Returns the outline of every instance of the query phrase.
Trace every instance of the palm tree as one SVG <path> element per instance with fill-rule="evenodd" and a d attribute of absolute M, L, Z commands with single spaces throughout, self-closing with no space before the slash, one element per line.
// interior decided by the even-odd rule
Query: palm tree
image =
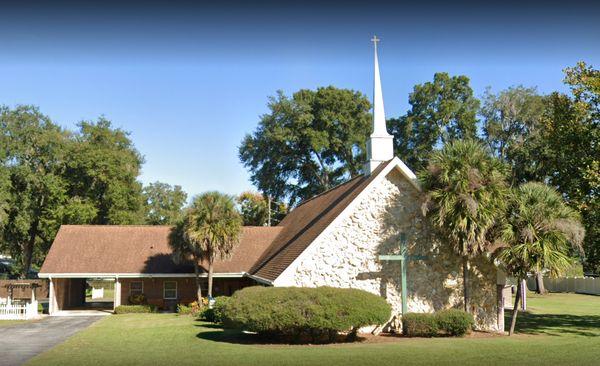
<path fill-rule="evenodd" d="M 169 245 L 173 252 L 172 256 L 176 263 L 180 263 L 190 259 L 194 267 L 197 290 L 197 296 L 198 304 L 202 307 L 202 296 L 199 263 L 201 263 L 203 256 L 203 252 L 201 248 L 197 243 L 189 241 L 186 235 L 186 231 L 189 213 L 190 209 L 186 209 L 180 219 L 176 222 L 169 235 Z"/>
<path fill-rule="evenodd" d="M 171 241 L 175 259 L 189 257 L 193 258 L 198 289 L 197 291 L 199 302 L 201 301 L 201 294 L 198 263 L 204 260 L 208 263 L 208 296 L 212 297 L 213 274 L 214 260 L 219 259 L 226 259 L 230 257 L 232 251 L 239 242 L 242 226 L 242 219 L 235 207 L 234 198 L 218 192 L 207 192 L 194 198 L 192 204 L 186 211 L 180 223 L 176 225 L 172 233 L 173 238 Z"/>
<path fill-rule="evenodd" d="M 423 211 L 442 240 L 452 245 L 453 251 L 462 257 L 464 308 L 469 312 L 469 263 L 470 259 L 487 252 L 494 243 L 492 233 L 498 225 L 499 218 L 503 217 L 508 193 L 506 178 L 508 169 L 500 160 L 491 156 L 482 144 L 472 140 L 455 140 L 431 155 L 427 169 L 419 174 L 426 197 L 423 207 Z"/>
<path fill-rule="evenodd" d="M 507 226 L 504 234 L 504 238 L 508 246 L 502 249 L 498 257 L 503 263 L 508 271 L 520 281 L 524 280 L 529 272 L 539 272 L 543 269 L 547 269 L 553 274 L 557 275 L 571 266 L 572 262 L 571 255 L 573 248 L 580 250 L 585 233 L 578 213 L 566 205 L 563 199 L 557 191 L 541 183 L 533 182 L 521 185 L 513 194 L 507 214 Z M 511 322 L 509 334 L 513 335 L 516 322 L 520 297 L 521 286 L 518 287 Z"/>

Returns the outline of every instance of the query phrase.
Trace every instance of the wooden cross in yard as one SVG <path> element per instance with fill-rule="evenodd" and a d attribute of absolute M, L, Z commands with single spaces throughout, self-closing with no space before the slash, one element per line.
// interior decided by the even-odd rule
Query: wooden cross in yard
<path fill-rule="evenodd" d="M 407 255 L 407 241 L 405 233 L 400 233 L 400 240 L 401 250 L 400 254 L 388 255 L 379 255 L 379 261 L 399 261 L 401 268 L 401 292 L 402 310 L 402 314 L 406 314 L 408 310 L 407 305 L 407 271 L 408 261 L 413 260 L 423 260 L 427 258 L 426 256 L 418 255 Z"/>

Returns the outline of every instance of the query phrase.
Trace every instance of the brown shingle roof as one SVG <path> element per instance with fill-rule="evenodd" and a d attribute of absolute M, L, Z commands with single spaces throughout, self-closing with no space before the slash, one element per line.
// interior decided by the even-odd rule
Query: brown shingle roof
<path fill-rule="evenodd" d="M 289 213 L 278 226 L 284 228 L 252 269 L 251 273 L 257 276 L 271 281 L 276 279 L 317 237 L 368 185 L 390 162 L 380 164 L 369 176 L 360 175 L 345 183 L 303 202 Z"/>
<path fill-rule="evenodd" d="M 171 230 L 171 226 L 120 226 L 62 225 L 40 271 L 42 273 L 190 273 L 194 272 L 191 264 L 175 264 L 171 258 L 171 251 L 168 244 L 168 236 Z M 240 244 L 234 251 L 230 260 L 215 262 L 214 273 L 239 273 L 248 271 L 281 230 L 281 227 L 244 227 Z"/>
<path fill-rule="evenodd" d="M 60 273 L 189 273 L 194 272 L 190 264 L 176 265 L 171 258 L 171 251 L 168 245 L 168 236 L 171 230 L 170 226 L 118 226 L 62 225 L 48 254 L 40 272 L 45 274 Z M 288 214 L 277 227 L 244 227 L 240 244 L 234 251 L 231 260 L 215 262 L 214 273 L 237 273 L 246 272 L 271 281 L 275 280 L 342 212 L 390 163 L 382 163 L 370 176 L 358 176 L 345 183 L 303 202 Z"/>

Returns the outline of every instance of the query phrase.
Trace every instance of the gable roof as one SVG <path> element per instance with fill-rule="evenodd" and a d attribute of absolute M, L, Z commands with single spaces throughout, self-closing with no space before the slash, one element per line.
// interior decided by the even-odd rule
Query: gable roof
<path fill-rule="evenodd" d="M 193 267 L 191 262 L 179 264 L 173 262 L 168 242 L 172 226 L 121 226 L 87 225 L 62 225 L 39 273 L 45 274 L 59 273 L 64 274 L 174 274 L 193 273 Z M 243 227 L 240 245 L 235 248 L 230 260 L 216 261 L 214 265 L 214 273 L 242 273 L 247 272 L 280 231 L 281 227 Z M 207 266 L 204 262 L 202 266 L 206 270 Z"/>
<path fill-rule="evenodd" d="M 273 281 L 323 232 L 364 189 L 389 165 L 390 161 L 381 164 L 368 176 L 360 175 L 338 186 L 303 202 L 289 213 L 279 224 L 283 228 L 281 232 L 251 270 L 251 273 L 266 280 Z"/>

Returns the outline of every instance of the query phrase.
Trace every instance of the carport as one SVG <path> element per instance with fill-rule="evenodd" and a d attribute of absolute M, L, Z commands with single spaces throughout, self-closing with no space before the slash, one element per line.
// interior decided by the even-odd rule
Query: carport
<path fill-rule="evenodd" d="M 72 277 L 70 276 L 61 277 L 48 277 L 49 281 L 49 315 L 55 315 L 68 310 L 70 314 L 74 311 L 88 311 L 93 310 L 105 312 L 113 312 L 115 304 L 119 305 L 119 291 L 117 291 L 119 281 L 115 281 L 114 291 L 114 295 L 107 296 L 106 298 L 94 299 L 88 295 L 86 298 L 86 290 L 89 286 L 89 281 L 98 278 L 89 276 L 83 277 Z M 104 280 L 116 280 L 115 278 L 104 278 Z"/>

